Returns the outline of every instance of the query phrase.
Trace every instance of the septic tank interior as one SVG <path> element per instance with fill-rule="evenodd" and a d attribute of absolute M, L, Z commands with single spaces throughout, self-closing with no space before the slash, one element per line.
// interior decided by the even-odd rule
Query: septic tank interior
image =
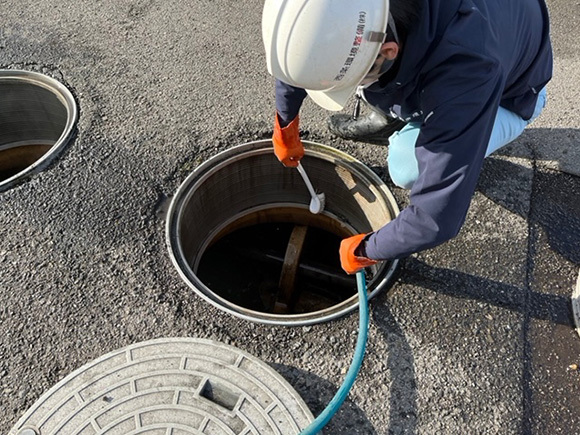
<path fill-rule="evenodd" d="M 304 140 L 306 153 L 302 163 L 310 174 L 310 182 L 328 197 L 321 212 L 316 214 L 309 210 L 310 194 L 298 171 L 282 167 L 273 155 L 271 140 L 262 140 L 232 147 L 201 164 L 182 184 L 173 198 L 167 217 L 167 238 L 172 260 L 187 284 L 204 299 L 232 314 L 249 320 L 280 325 L 306 325 L 338 318 L 356 308 L 358 299 L 355 279 L 344 273 L 340 266 L 338 251 L 341 240 L 352 235 L 374 231 L 397 216 L 399 210 L 394 198 L 384 182 L 360 161 L 334 148 Z M 368 269 L 370 297 L 388 288 L 392 281 L 398 261 L 387 261 Z"/>
<path fill-rule="evenodd" d="M 0 433 L 6 433 L 51 388 L 80 368 L 116 350 L 161 337 L 196 337 L 227 343 L 260 359 L 283 377 L 317 416 L 340 385 L 354 348 L 358 323 L 357 309 L 329 321 L 291 327 L 242 319 L 207 301 L 185 282 L 168 254 L 166 231 L 168 208 L 183 182 L 202 164 L 230 147 L 271 137 L 274 114 L 273 80 L 267 71 L 260 34 L 262 2 L 251 0 L 240 2 L 156 2 L 147 0 L 83 2 L 4 0 L 0 36 L 0 68 L 38 72 L 67 85 L 79 107 L 78 134 L 49 165 L 0 193 L 0 410 Z M 545 111 L 514 144 L 487 159 L 465 224 L 456 240 L 404 260 L 397 282 L 371 299 L 371 327 L 363 367 L 341 411 L 330 420 L 327 433 L 472 433 L 474 427 L 485 433 L 579 433 L 580 383 L 574 369 L 580 349 L 569 311 L 570 295 L 578 277 L 579 211 L 580 182 L 576 174 L 580 123 L 578 84 L 580 46 L 575 39 L 578 17 L 569 1 L 549 0 L 556 67 Z M 408 204 L 408 194 L 392 185 L 385 169 L 387 150 L 380 146 L 339 140 L 328 132 L 326 123 L 329 115 L 306 98 L 300 120 L 303 138 L 339 149 L 361 161 L 387 184 L 401 209 Z"/>
<path fill-rule="evenodd" d="M 187 284 L 207 301 L 241 318 L 275 324 L 292 325 L 310 324 L 330 320 L 353 310 L 357 306 L 356 283 L 341 270 L 338 255 L 338 248 L 341 240 L 352 235 L 375 230 L 398 214 L 397 204 L 385 183 L 363 164 L 347 154 L 321 144 L 305 141 L 306 154 L 302 163 L 311 173 L 311 182 L 328 196 L 321 213 L 315 214 L 309 211 L 310 194 L 298 172 L 282 167 L 273 155 L 271 141 L 265 140 L 234 146 L 203 163 L 183 183 L 172 200 L 167 217 L 167 238 L 172 260 Z M 391 261 L 369 269 L 369 289 L 371 297 L 390 286 L 398 261 Z"/>

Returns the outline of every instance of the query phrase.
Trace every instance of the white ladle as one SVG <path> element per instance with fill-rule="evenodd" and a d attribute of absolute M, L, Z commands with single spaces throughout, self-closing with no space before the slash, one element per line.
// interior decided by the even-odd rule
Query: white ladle
<path fill-rule="evenodd" d="M 305 183 L 310 193 L 311 197 L 311 201 L 309 207 L 310 212 L 314 214 L 318 214 L 324 209 L 325 201 L 325 194 L 323 193 L 317 194 L 314 189 L 310 181 L 308 176 L 305 171 L 300 162 L 299 161 L 297 168 Z"/>

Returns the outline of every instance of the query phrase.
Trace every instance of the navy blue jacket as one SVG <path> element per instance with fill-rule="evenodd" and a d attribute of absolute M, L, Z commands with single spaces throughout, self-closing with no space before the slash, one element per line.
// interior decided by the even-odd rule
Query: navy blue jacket
<path fill-rule="evenodd" d="M 365 90 L 364 99 L 379 110 L 407 121 L 422 122 L 415 149 L 420 175 L 410 191 L 410 204 L 398 217 L 367 237 L 361 253 L 373 259 L 395 259 L 436 246 L 456 236 L 464 222 L 478 179 L 497 111 L 500 105 L 527 120 L 532 116 L 539 92 L 552 77 L 552 53 L 550 41 L 548 13 L 543 0 L 424 0 L 419 23 L 411 28 L 401 52 L 400 66 L 395 78 L 384 86 L 377 82 Z M 282 119 L 293 120 L 306 94 L 303 90 L 276 81 L 276 107 Z"/>

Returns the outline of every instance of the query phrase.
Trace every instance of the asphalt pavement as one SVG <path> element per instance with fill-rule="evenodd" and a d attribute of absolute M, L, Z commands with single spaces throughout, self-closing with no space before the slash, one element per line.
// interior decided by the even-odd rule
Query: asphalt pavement
<path fill-rule="evenodd" d="M 184 284 L 169 259 L 165 238 L 165 214 L 173 193 L 196 166 L 225 148 L 271 136 L 274 104 L 273 80 L 266 71 L 260 28 L 262 2 L 140 0 L 85 2 L 4 0 L 0 9 L 0 69 L 19 69 L 42 72 L 68 85 L 79 103 L 80 116 L 75 138 L 49 168 L 0 195 L 0 433 L 6 433 L 42 394 L 74 370 L 108 352 L 150 339 L 165 337 L 199 337 L 234 345 L 268 363 L 293 386 L 316 416 L 323 409 L 341 383 L 355 346 L 358 323 L 357 314 L 309 327 L 267 326 L 238 319 L 207 304 Z M 570 302 L 580 266 L 580 194 L 579 35 L 580 2 L 549 0 L 555 61 L 554 80 L 548 85 L 548 107 L 518 140 L 487 159 L 465 225 L 454 241 L 404 260 L 394 287 L 371 301 L 371 322 L 367 354 L 350 396 L 326 429 L 328 434 L 580 434 L 580 337 L 575 333 Z M 300 119 L 305 138 L 347 151 L 377 172 L 392 189 L 402 209 L 408 200 L 407 193 L 392 186 L 385 172 L 385 148 L 335 139 L 326 128 L 327 113 L 307 100 Z"/>

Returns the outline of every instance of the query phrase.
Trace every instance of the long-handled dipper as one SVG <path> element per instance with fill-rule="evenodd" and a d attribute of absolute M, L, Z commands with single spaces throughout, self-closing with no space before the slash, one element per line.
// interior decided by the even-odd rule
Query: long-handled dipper
<path fill-rule="evenodd" d="M 314 214 L 318 214 L 324 209 L 325 201 L 325 194 L 321 193 L 317 194 L 314 189 L 310 181 L 308 176 L 305 171 L 300 162 L 299 161 L 297 168 L 305 183 L 310 193 L 311 197 L 311 201 L 309 207 L 310 212 Z"/>

